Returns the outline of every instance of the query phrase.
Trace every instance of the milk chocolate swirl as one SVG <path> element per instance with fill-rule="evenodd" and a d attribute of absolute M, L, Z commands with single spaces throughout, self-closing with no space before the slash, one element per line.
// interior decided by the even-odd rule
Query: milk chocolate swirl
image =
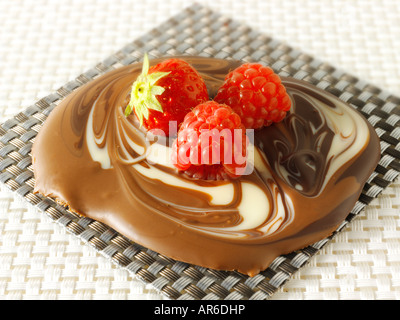
<path fill-rule="evenodd" d="M 157 252 L 178 260 L 216 269 L 235 270 L 252 276 L 265 269 L 276 257 L 302 248 L 331 234 L 349 213 L 361 193 L 363 186 L 377 164 L 380 156 L 379 141 L 371 125 L 352 108 L 333 96 L 304 82 L 288 78 L 282 79 L 292 100 L 292 110 L 282 122 L 255 132 L 251 159 L 254 167 L 251 173 L 233 181 L 211 181 L 193 180 L 175 170 L 170 160 L 171 140 L 152 135 L 140 128 L 134 116 L 125 117 L 123 111 L 128 102 L 131 85 L 141 71 L 141 64 L 133 64 L 104 74 L 73 92 L 54 109 L 38 134 L 32 150 L 36 192 L 56 199 L 78 213 L 103 222 L 134 241 Z M 197 69 L 205 79 L 212 98 L 225 76 L 239 62 L 200 57 L 183 57 Z"/>

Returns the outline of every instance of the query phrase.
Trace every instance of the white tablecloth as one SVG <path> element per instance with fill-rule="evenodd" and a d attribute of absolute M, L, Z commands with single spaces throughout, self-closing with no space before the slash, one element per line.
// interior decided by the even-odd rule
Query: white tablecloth
<path fill-rule="evenodd" d="M 174 0 L 151 1 L 99 0 L 74 1 L 64 0 L 0 0 L 0 122 L 3 122 L 112 54 L 123 46 L 192 4 L 194 1 Z M 199 3 L 284 42 L 395 94 L 400 96 L 400 0 L 298 0 L 240 1 L 206 0 Z M 0 299 L 164 299 L 153 288 L 140 282 L 126 271 L 120 269 L 34 208 L 2 186 L 0 194 Z M 400 182 L 394 182 L 361 214 L 275 294 L 271 299 L 400 299 Z"/>

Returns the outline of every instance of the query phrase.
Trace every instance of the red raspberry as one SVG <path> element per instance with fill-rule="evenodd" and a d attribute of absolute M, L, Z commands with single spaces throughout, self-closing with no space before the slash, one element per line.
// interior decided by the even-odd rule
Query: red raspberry
<path fill-rule="evenodd" d="M 227 75 L 223 84 L 219 90 L 214 100 L 228 105 L 241 117 L 242 121 L 246 128 L 258 129 L 264 126 L 268 126 L 274 122 L 278 122 L 282 120 L 291 106 L 291 100 L 284 87 L 279 76 L 270 68 L 257 63 L 248 63 L 242 65 L 231 72 Z"/>
<path fill-rule="evenodd" d="M 210 180 L 223 180 L 240 176 L 244 173 L 246 166 L 247 147 L 248 141 L 244 127 L 239 116 L 227 105 L 219 104 L 214 101 L 208 101 L 197 106 L 190 112 L 185 117 L 179 129 L 177 139 L 174 141 L 172 149 L 172 162 L 178 170 L 183 171 L 192 178 Z"/>

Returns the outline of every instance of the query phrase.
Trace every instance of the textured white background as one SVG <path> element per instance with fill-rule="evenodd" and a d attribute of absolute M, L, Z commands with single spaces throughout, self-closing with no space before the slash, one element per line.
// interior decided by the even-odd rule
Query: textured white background
<path fill-rule="evenodd" d="M 0 0 L 0 123 L 6 120 L 96 64 L 128 43 L 192 4 L 194 1 L 172 0 L 150 1 L 104 0 L 69 1 L 65 0 Z M 400 0 L 269 0 L 263 1 L 209 0 L 197 2 L 334 65 L 395 94 L 400 96 Z M 156 291 L 135 279 L 125 271 L 113 266 L 110 262 L 8 191 L 2 188 L 0 195 L 0 299 L 162 299 Z M 303 268 L 275 295 L 272 299 L 400 299 L 400 183 L 395 182 L 341 233 Z"/>

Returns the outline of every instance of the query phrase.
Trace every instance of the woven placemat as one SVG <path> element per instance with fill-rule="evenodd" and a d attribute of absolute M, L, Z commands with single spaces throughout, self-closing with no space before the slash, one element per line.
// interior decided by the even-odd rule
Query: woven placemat
<path fill-rule="evenodd" d="M 198 55 L 247 61 L 257 61 L 269 65 L 282 76 L 290 76 L 310 82 L 346 101 L 359 110 L 373 125 L 381 139 L 382 158 L 377 168 L 367 183 L 359 200 L 347 218 L 337 230 L 339 232 L 397 177 L 400 171 L 400 152 L 397 147 L 400 135 L 399 125 L 400 99 L 382 90 L 268 36 L 259 33 L 250 28 L 199 5 L 189 8 L 138 39 L 130 43 L 114 54 L 53 93 L 45 97 L 0 126 L 0 181 L 75 235 L 117 264 L 152 286 L 171 299 L 267 299 L 289 279 L 291 275 L 303 265 L 331 239 L 324 239 L 304 249 L 286 256 L 278 257 L 267 270 L 252 278 L 247 277 L 235 272 L 224 272 L 207 269 L 172 260 L 136 244 L 105 225 L 91 219 L 78 217 L 48 198 L 32 194 L 34 179 L 31 164 L 30 150 L 37 133 L 51 111 L 63 98 L 82 85 L 108 71 L 140 60 L 146 51 L 153 58 L 168 55 Z"/>

